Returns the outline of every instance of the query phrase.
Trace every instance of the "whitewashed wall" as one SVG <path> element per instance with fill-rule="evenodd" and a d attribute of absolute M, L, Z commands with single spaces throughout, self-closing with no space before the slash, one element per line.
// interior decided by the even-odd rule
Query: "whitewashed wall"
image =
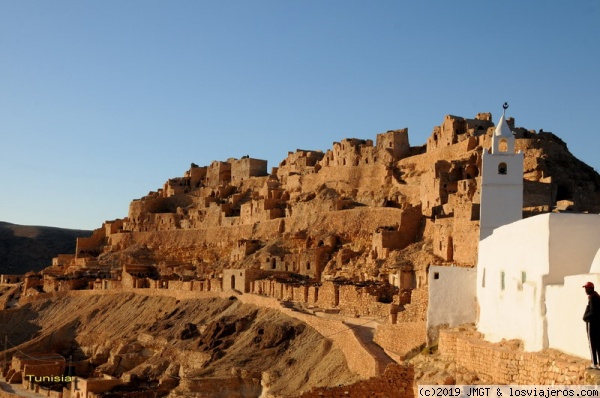
<path fill-rule="evenodd" d="M 445 325 L 452 327 L 467 323 L 473 323 L 476 321 L 477 309 L 476 282 L 477 270 L 473 268 L 438 266 L 431 266 L 429 269 L 429 301 L 427 319 L 427 327 L 428 343 L 437 340 L 437 331 L 440 325 Z"/>
<path fill-rule="evenodd" d="M 495 229 L 492 235 L 480 242 L 479 247 L 477 294 L 480 311 L 478 328 L 488 340 L 496 342 L 504 339 L 522 339 L 527 350 L 539 350 L 543 348 L 543 318 L 541 308 L 542 275 L 546 274 L 548 267 L 549 215 L 545 214 L 523 220 Z M 504 290 L 501 286 L 501 275 L 504 271 Z M 526 282 L 522 283 L 524 271 Z"/>
<path fill-rule="evenodd" d="M 558 349 L 567 353 L 585 358 L 590 358 L 590 352 L 586 333 L 585 324 L 582 319 L 587 303 L 587 296 L 583 287 L 586 282 L 591 281 L 597 288 L 600 287 L 600 274 L 584 274 L 580 275 L 569 276 L 564 279 L 564 285 L 549 285 L 546 289 L 546 298 L 548 337 L 549 347 Z"/>
<path fill-rule="evenodd" d="M 494 230 L 493 234 L 480 242 L 478 268 L 477 293 L 480 310 L 478 329 L 491 341 L 499 341 L 504 338 L 523 340 L 526 350 L 535 351 L 550 347 L 555 348 L 549 337 L 550 322 L 554 322 L 552 328 L 553 340 L 562 346 L 566 344 L 556 334 L 563 333 L 577 333 L 576 324 L 566 325 L 559 325 L 562 310 L 550 308 L 558 303 L 554 295 L 552 304 L 546 301 L 546 287 L 550 284 L 562 284 L 565 277 L 570 275 L 587 274 L 600 245 L 600 215 L 572 214 L 560 214 L 544 214 L 509 224 Z M 505 287 L 501 289 L 501 275 L 504 271 Z M 552 320 L 547 318 L 547 313 L 552 313 Z M 571 348 L 579 353 L 581 349 Z M 551 294 L 559 295 L 557 286 L 557 291 Z M 571 311 L 580 312 L 571 307 Z"/>
<path fill-rule="evenodd" d="M 594 214 L 581 214 L 555 213 L 550 215 L 550 239 L 549 243 L 550 253 L 550 273 L 545 279 L 545 284 L 563 283 L 565 275 L 588 274 L 595 256 L 600 246 L 600 215 Z"/>

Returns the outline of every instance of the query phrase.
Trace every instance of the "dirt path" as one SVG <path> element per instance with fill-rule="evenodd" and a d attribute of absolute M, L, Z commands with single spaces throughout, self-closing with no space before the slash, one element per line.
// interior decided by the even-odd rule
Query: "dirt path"
<path fill-rule="evenodd" d="M 358 320 L 359 324 L 353 324 L 356 319 L 343 317 L 344 321 L 330 319 L 298 311 L 294 307 L 284 306 L 277 299 L 250 294 L 239 294 L 238 299 L 242 302 L 259 306 L 276 309 L 309 325 L 326 338 L 331 339 L 336 347 L 344 353 L 350 370 L 365 378 L 382 375 L 388 363 L 395 362 L 377 345 L 373 341 L 374 329 L 366 326 L 364 319 Z"/>

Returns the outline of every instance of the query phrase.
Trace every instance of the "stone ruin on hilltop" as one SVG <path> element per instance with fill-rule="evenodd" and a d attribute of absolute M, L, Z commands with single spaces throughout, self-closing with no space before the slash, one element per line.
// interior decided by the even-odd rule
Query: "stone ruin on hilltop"
<path fill-rule="evenodd" d="M 212 162 L 209 166 L 192 165 L 183 177 L 169 179 L 162 188 L 130 203 L 128 217 L 106 222 L 88 238 L 78 238 L 76 254 L 58 256 L 41 274 L 30 274 L 25 278 L 24 295 L 73 289 L 123 289 L 144 288 L 219 291 L 232 289 L 338 309 L 343 313 L 416 320 L 424 320 L 426 308 L 427 270 L 432 263 L 471 267 L 476 266 L 479 224 L 482 148 L 489 147 L 494 126 L 491 113 L 480 113 L 473 119 L 447 115 L 440 126 L 435 127 L 425 146 L 410 146 L 407 128 L 378 134 L 376 140 L 344 139 L 326 151 L 296 149 L 268 173 L 266 161 L 247 157 Z M 516 149 L 524 152 L 524 216 L 557 210 L 600 212 L 600 178 L 594 170 L 570 155 L 564 142 L 551 133 L 516 128 L 512 118 L 507 121 L 516 139 Z"/>

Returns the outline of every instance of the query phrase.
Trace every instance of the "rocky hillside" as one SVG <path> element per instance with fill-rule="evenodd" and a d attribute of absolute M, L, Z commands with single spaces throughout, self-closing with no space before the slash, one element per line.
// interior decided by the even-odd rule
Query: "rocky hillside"
<path fill-rule="evenodd" d="M 266 389 L 275 396 L 294 396 L 317 386 L 335 386 L 355 381 L 358 377 L 348 370 L 343 353 L 332 346 L 331 341 L 304 324 L 277 311 L 241 303 L 233 297 L 226 299 L 221 298 L 177 300 L 170 297 L 156 297 L 122 293 L 113 295 L 81 297 L 64 297 L 51 301 L 38 301 L 10 311 L 0 311 L 0 336 L 6 334 L 12 348 L 8 354 L 12 355 L 21 352 L 54 352 L 71 359 L 80 377 L 85 377 L 90 371 L 111 375 L 130 383 L 128 388 L 140 391 L 152 389 L 163 395 L 170 391 L 172 396 L 236 396 L 233 392 L 247 391 L 241 396 L 259 396 Z"/>
<path fill-rule="evenodd" d="M 131 202 L 126 218 L 106 222 L 90 236 L 78 238 L 75 250 L 57 257 L 54 265 L 5 291 L 7 311 L 0 312 L 0 335 L 7 332 L 15 352 L 53 351 L 80 361 L 77 375 L 92 371 L 115 376 L 137 388 L 170 391 L 170 396 L 193 396 L 216 385 L 241 396 L 293 396 L 314 387 L 357 384 L 371 391 L 355 367 L 357 350 L 337 350 L 329 338 L 339 332 L 318 333 L 307 325 L 322 315 L 368 319 L 364 322 L 380 325 L 376 332 L 364 331 L 368 345 L 381 344 L 366 357 L 360 357 L 360 368 L 373 359 L 373 372 L 384 378 L 367 383 L 390 381 L 378 364 L 389 359 L 379 352 L 385 345 L 400 360 L 416 353 L 426 344 L 425 328 L 428 299 L 428 268 L 432 263 L 476 267 L 483 151 L 489 149 L 495 129 L 491 114 L 482 113 L 471 119 L 447 115 L 423 146 L 410 146 L 407 129 L 388 131 L 372 139 L 347 138 L 333 144 L 330 150 L 296 150 L 269 171 L 265 161 L 248 157 L 215 161 L 203 167 L 193 163 L 183 176 L 170 179 L 159 189 Z M 524 153 L 523 217 L 551 211 L 600 212 L 600 175 L 571 155 L 565 143 L 553 134 L 516 127 L 514 119 L 507 119 L 518 149 Z M 299 303 L 305 312 L 321 315 L 301 321 L 268 308 L 247 306 L 240 301 L 261 296 L 293 306 Z M 164 291 L 187 300 L 163 297 Z"/>
<path fill-rule="evenodd" d="M 75 258 L 65 259 L 60 267 L 48 271 L 58 275 L 79 270 L 120 269 L 124 264 L 156 266 L 155 274 L 165 278 L 202 279 L 217 277 L 227 268 L 249 268 L 295 273 L 317 283 L 330 279 L 387 281 L 390 275 L 406 274 L 402 288 L 414 288 L 424 276 L 424 268 L 432 262 L 474 266 L 477 260 L 482 152 L 490 146 L 495 127 L 490 113 L 481 113 L 472 119 L 447 115 L 423 146 L 410 146 L 407 128 L 378 134 L 375 140 L 350 138 L 335 142 L 330 150 L 296 150 L 269 171 L 265 161 L 248 157 L 213 162 L 207 166 L 192 165 L 183 176 L 168 180 L 162 187 L 131 203 L 127 218 L 108 222 L 88 239 L 79 239 Z M 516 149 L 525 152 L 523 216 L 558 210 L 600 212 L 600 177 L 597 172 L 574 157 L 561 139 L 549 132 L 538 132 L 515 126 L 515 121 L 509 117 L 508 122 L 516 138 Z"/>
<path fill-rule="evenodd" d="M 39 271 L 52 264 L 52 258 L 62 253 L 69 253 L 75 251 L 75 241 L 77 237 L 87 237 L 91 235 L 91 231 L 66 229 L 50 227 L 18 225 L 0 221 L 0 274 L 11 274 L 22 275 L 29 271 Z"/>

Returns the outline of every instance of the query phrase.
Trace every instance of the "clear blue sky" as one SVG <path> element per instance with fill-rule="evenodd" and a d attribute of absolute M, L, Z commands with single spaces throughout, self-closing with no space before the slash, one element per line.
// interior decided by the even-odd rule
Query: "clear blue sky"
<path fill-rule="evenodd" d="M 200 165 L 245 155 L 269 160 L 269 170 L 295 148 L 328 150 L 333 142 L 347 137 L 370 138 L 387 130 L 408 127 L 412 146 L 422 144 L 447 113 L 472 118 L 479 112 L 491 112 L 497 122 L 504 100 L 510 103 L 509 113 L 522 128 L 551 131 L 561 137 L 577 157 L 600 170 L 598 121 L 600 102 L 600 4 L 597 0 L 459 1 L 365 1 L 331 0 L 155 1 L 151 0 L 65 1 L 0 0 L 0 220 L 14 223 L 91 229 L 99 227 L 104 220 L 126 217 L 129 202 L 159 188 L 168 178 L 182 176 L 192 161 Z"/>

